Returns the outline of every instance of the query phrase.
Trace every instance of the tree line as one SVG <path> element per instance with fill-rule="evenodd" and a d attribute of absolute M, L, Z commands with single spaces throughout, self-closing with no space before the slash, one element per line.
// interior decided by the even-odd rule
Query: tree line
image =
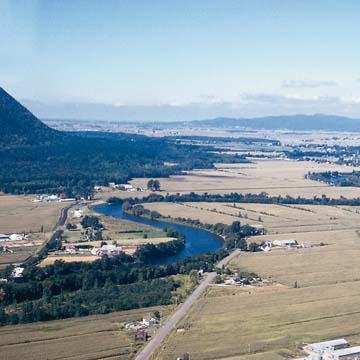
<path fill-rule="evenodd" d="M 337 205 L 360 206 L 360 197 L 348 199 L 342 196 L 339 198 L 331 198 L 323 194 L 322 196 L 315 196 L 311 198 L 296 197 L 292 197 L 288 195 L 284 196 L 271 196 L 264 192 L 257 194 L 253 194 L 249 193 L 245 194 L 232 192 L 228 194 L 207 194 L 209 193 L 200 194 L 193 192 L 185 194 L 176 193 L 178 194 L 151 194 L 142 198 L 128 198 L 125 200 L 115 197 L 111 197 L 107 200 L 109 204 L 121 204 L 125 207 L 143 203 L 160 202 L 215 202 L 238 203 L 252 203 L 288 205 L 296 204 L 311 205 Z"/>

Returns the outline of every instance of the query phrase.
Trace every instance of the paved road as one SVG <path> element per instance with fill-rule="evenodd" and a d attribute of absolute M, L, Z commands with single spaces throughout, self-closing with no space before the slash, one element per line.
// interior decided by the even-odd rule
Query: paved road
<path fill-rule="evenodd" d="M 148 360 L 156 349 L 166 337 L 177 323 L 186 313 L 206 288 L 214 279 L 216 276 L 216 272 L 210 272 L 207 276 L 195 290 L 181 306 L 173 315 L 165 325 L 160 328 L 154 337 L 145 347 L 138 355 L 135 360 Z M 228 263 L 231 259 L 239 254 L 240 250 L 237 249 L 228 256 L 220 261 L 217 266 L 220 268 Z"/>
<path fill-rule="evenodd" d="M 63 226 L 65 225 L 67 218 L 69 209 L 74 205 L 72 204 L 62 209 L 61 214 L 56 226 L 55 227 L 54 232 L 51 237 L 47 243 L 51 245 L 51 244 L 55 243 L 60 236 L 63 232 Z M 37 251 L 37 253 L 33 255 L 28 258 L 23 262 L 22 262 L 21 266 L 24 267 L 35 264 L 37 263 L 39 258 L 39 254 L 42 248 Z"/>

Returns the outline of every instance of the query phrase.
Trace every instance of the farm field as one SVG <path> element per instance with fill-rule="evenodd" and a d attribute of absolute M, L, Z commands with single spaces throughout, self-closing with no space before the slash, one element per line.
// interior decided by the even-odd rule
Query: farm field
<path fill-rule="evenodd" d="M 257 193 L 266 192 L 270 195 L 280 195 L 284 196 L 288 195 L 296 197 L 298 196 L 310 198 L 324 194 L 333 198 L 338 198 L 341 196 L 351 198 L 360 196 L 360 192 L 358 188 L 350 187 L 337 187 L 303 178 L 308 172 L 335 171 L 353 171 L 353 167 L 325 164 L 320 164 L 313 162 L 308 162 L 280 160 L 257 160 L 252 163 L 246 164 L 216 164 L 216 169 L 191 171 L 184 175 L 172 176 L 169 178 L 158 178 L 161 184 L 161 188 L 164 192 L 175 193 L 188 193 L 192 191 L 200 193 L 228 193 L 232 192 L 249 193 Z M 134 179 L 131 183 L 137 187 L 146 187 L 147 179 Z"/>
<path fill-rule="evenodd" d="M 0 257 L 0 270 L 10 264 L 17 263 L 21 262 L 25 260 L 30 256 L 34 254 L 43 243 L 51 237 L 51 233 L 32 233 L 29 240 L 8 241 L 5 243 L 0 243 L 0 245 L 4 245 L 11 251 L 7 252 L 1 252 Z"/>
<path fill-rule="evenodd" d="M 34 196 L 1 195 L 0 196 L 0 233 L 20 233 L 39 232 L 42 225 L 44 232 L 52 231 L 60 216 L 61 209 L 69 205 L 69 202 L 63 202 L 43 203 L 39 202 L 35 203 L 30 201 L 36 197 Z"/>
<path fill-rule="evenodd" d="M 265 253 L 243 253 L 232 261 L 230 266 L 237 269 L 256 272 L 269 281 L 269 285 L 258 288 L 251 287 L 245 288 L 212 286 L 177 327 L 186 329 L 182 332 L 174 332 L 165 344 L 165 349 L 159 354 L 158 359 L 171 359 L 171 354 L 180 354 L 187 350 L 194 359 L 255 359 L 278 360 L 300 355 L 298 348 L 303 342 L 314 342 L 328 339 L 345 337 L 354 344 L 360 344 L 360 331 L 358 325 L 360 318 L 360 265 L 358 259 L 360 255 L 360 238 L 355 230 L 337 230 L 326 232 L 299 233 L 294 236 L 299 240 L 306 240 L 315 243 L 323 240 L 327 245 L 303 249 L 278 249 Z M 262 236 L 272 240 L 276 235 Z M 299 287 L 295 289 L 295 281 Z"/>
<path fill-rule="evenodd" d="M 268 234 L 299 233 L 306 232 L 336 230 L 345 229 L 357 229 L 360 222 L 360 207 L 344 206 L 300 205 L 251 204 L 245 203 L 217 203 L 195 202 L 189 202 L 187 203 L 154 203 L 144 204 L 147 209 L 154 210 L 165 216 L 190 218 L 200 220 L 201 222 L 214 224 L 218 222 L 230 224 L 234 221 L 239 221 L 243 224 L 258 225 L 263 225 Z"/>
<path fill-rule="evenodd" d="M 11 360 L 21 359 L 26 360 L 45 359 L 49 360 L 62 359 L 70 359 L 85 360 L 107 358 L 128 360 L 135 358 L 135 353 L 143 344 L 139 342 L 135 342 L 133 333 L 120 328 L 120 322 L 140 320 L 143 316 L 156 310 L 161 311 L 165 318 L 171 313 L 171 307 L 163 306 L 140 309 L 101 315 L 32 324 L 24 324 L 0 328 L 0 351 L 2 359 Z"/>

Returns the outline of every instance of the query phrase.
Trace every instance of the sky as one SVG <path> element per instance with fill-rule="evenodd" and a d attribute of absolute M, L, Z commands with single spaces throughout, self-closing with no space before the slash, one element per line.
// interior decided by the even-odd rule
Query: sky
<path fill-rule="evenodd" d="M 222 116 L 241 117 L 253 117 L 269 115 L 328 113 L 360 118 L 360 27 L 359 23 L 360 1 L 304 0 L 218 0 L 115 1 L 75 0 L 0 0 L 0 86 L 20 100 L 41 118 L 97 119 L 127 121 L 164 121 L 202 119 Z"/>

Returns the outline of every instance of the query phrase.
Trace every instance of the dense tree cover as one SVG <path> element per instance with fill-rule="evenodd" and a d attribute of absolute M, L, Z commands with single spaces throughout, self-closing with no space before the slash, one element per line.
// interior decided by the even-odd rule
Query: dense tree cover
<path fill-rule="evenodd" d="M 29 145 L 49 142 L 57 139 L 60 135 L 60 133 L 50 128 L 39 120 L 29 111 L 18 102 L 3 89 L 0 86 L 0 148 L 2 144 L 6 147 L 17 145 Z"/>
<path fill-rule="evenodd" d="M 172 292 L 179 285 L 168 276 L 178 274 L 189 274 L 193 270 L 212 271 L 215 263 L 227 255 L 227 251 L 221 249 L 215 253 L 195 256 L 167 265 L 159 266 L 147 265 L 138 261 L 134 257 L 124 254 L 111 258 L 105 257 L 92 263 L 66 263 L 62 261 L 57 261 L 52 265 L 41 268 L 34 266 L 30 266 L 25 269 L 23 278 L 19 281 L 11 281 L 0 284 L 0 291 L 2 295 L 0 299 L 0 324 L 47 320 L 129 309 L 139 307 L 163 304 L 170 304 Z M 5 308 L 11 308 L 12 312 L 4 312 Z M 12 273 L 8 271 L 8 276 Z"/>
<path fill-rule="evenodd" d="M 67 133 L 49 143 L 28 145 L 6 146 L 0 142 L 0 190 L 9 193 L 54 193 L 65 192 L 68 197 L 90 195 L 95 184 L 106 185 L 112 181 L 119 183 L 125 182 L 134 177 L 164 177 L 194 168 L 212 168 L 214 162 L 230 161 L 233 157 L 228 155 L 215 154 L 200 147 L 185 145 L 179 145 L 169 140 L 134 135 L 97 133 L 93 134 L 85 133 Z M 163 164 L 168 160 L 178 164 L 170 167 Z M 234 159 L 239 162 L 244 159 Z"/>
<path fill-rule="evenodd" d="M 129 198 L 125 200 L 126 206 L 133 206 L 140 203 L 161 202 L 217 202 L 240 203 L 251 203 L 274 204 L 288 205 L 295 204 L 320 205 L 339 205 L 360 206 L 360 198 L 356 198 L 348 199 L 344 197 L 336 198 L 330 198 L 323 194 L 321 197 L 315 196 L 312 198 L 303 198 L 299 196 L 295 198 L 288 195 L 284 196 L 270 196 L 265 192 L 258 194 L 250 194 L 252 193 L 244 194 L 239 193 L 219 194 L 207 194 L 209 193 L 200 194 L 193 192 L 186 194 L 168 194 L 164 195 L 156 194 L 151 194 L 142 198 Z M 119 203 L 116 197 L 108 199 L 108 203 L 113 204 Z"/>
<path fill-rule="evenodd" d="M 306 177 L 313 180 L 325 182 L 337 186 L 349 186 L 360 187 L 360 171 L 346 172 L 330 171 L 323 172 L 317 173 L 313 172 L 308 174 Z"/>

